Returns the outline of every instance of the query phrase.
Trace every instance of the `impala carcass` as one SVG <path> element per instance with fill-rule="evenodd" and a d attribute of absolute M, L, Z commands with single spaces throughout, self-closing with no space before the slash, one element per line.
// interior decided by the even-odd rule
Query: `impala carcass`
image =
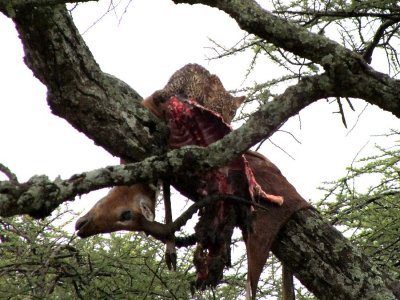
<path fill-rule="evenodd" d="M 224 196 L 231 195 L 246 201 L 239 203 L 232 201 L 217 201 L 201 209 L 199 221 L 195 228 L 197 247 L 194 259 L 194 263 L 197 269 L 197 287 L 203 288 L 209 285 L 214 286 L 220 282 L 224 268 L 230 266 L 230 247 L 233 228 L 237 226 L 242 230 L 248 254 L 248 277 L 252 298 L 254 298 L 258 280 L 274 239 L 279 230 L 296 210 L 310 206 L 306 202 L 273 164 L 260 154 L 248 151 L 223 167 L 204 173 L 195 173 L 189 178 L 170 178 L 172 185 L 184 195 L 195 201 L 200 201 L 206 197 L 218 195 Z M 195 65 L 187 65 L 173 75 L 165 88 L 156 92 L 142 102 L 146 107 L 167 124 L 170 130 L 169 148 L 174 149 L 189 145 L 207 146 L 220 139 L 231 131 L 229 123 L 234 113 L 244 98 L 230 96 L 223 88 L 218 78 L 212 76 L 202 67 Z M 95 207 L 77 222 L 78 235 L 83 237 L 102 232 L 109 232 L 123 229 L 127 230 L 144 231 L 165 242 L 172 237 L 167 225 L 151 222 L 149 211 L 154 212 L 154 206 L 150 205 L 143 207 L 137 204 L 130 204 L 122 200 L 115 206 L 106 202 L 115 202 L 112 197 L 105 197 L 99 207 Z M 132 195 L 126 198 L 135 201 L 154 195 L 150 203 L 155 203 L 155 191 L 148 189 L 125 190 Z M 104 216 L 109 223 L 108 228 L 105 222 L 98 220 Z M 268 209 L 257 209 L 255 203 Z M 105 217 L 108 212 L 113 217 Z M 103 210 L 104 214 L 95 211 Z"/>

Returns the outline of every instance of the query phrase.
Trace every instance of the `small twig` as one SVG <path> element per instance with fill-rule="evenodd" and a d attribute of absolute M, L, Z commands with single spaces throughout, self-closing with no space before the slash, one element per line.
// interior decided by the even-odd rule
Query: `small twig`
<path fill-rule="evenodd" d="M 249 206 L 252 206 L 264 210 L 269 210 L 262 205 L 241 197 L 236 196 L 232 195 L 214 195 L 212 196 L 206 197 L 197 201 L 193 204 L 187 209 L 174 221 L 172 223 L 166 224 L 159 223 L 155 221 L 151 222 L 150 221 L 146 221 L 142 215 L 140 215 L 144 224 L 142 231 L 160 241 L 166 243 L 170 240 L 171 236 L 175 236 L 175 232 L 180 231 L 183 226 L 185 226 L 188 221 L 199 209 L 212 203 L 216 203 L 218 201 L 232 201 Z"/>
<path fill-rule="evenodd" d="M 108 7 L 106 11 L 98 18 L 87 28 L 83 31 L 82 36 L 84 35 L 90 30 L 97 24 L 107 15 L 112 11 L 116 12 L 115 11 L 116 7 L 119 6 L 122 1 L 119 1 L 115 6 L 113 2 L 110 2 Z"/>
<path fill-rule="evenodd" d="M 365 111 L 366 109 L 369 105 L 369 104 L 368 102 L 359 114 L 358 113 L 357 119 L 355 123 L 351 129 L 347 132 L 346 136 L 348 136 L 354 129 L 358 123 L 361 117 Z"/>
<path fill-rule="evenodd" d="M 294 160 L 296 159 L 285 150 L 280 146 L 274 142 L 273 142 L 271 138 L 269 138 L 269 142 L 273 145 L 279 149 L 292 159 Z"/>
<path fill-rule="evenodd" d="M 355 111 L 355 109 L 352 103 L 353 102 L 351 102 L 349 97 L 345 97 L 346 100 L 348 104 L 352 111 Z"/>
<path fill-rule="evenodd" d="M 4 165 L 0 163 L 0 172 L 4 173 L 9 179 L 12 183 L 16 183 L 17 184 L 19 183 L 16 175 L 10 171 L 11 170 Z"/>
<path fill-rule="evenodd" d="M 298 144 L 302 144 L 300 140 L 295 137 L 295 135 L 288 131 L 280 129 L 279 129 L 276 131 L 285 133 L 291 136 Z"/>
<path fill-rule="evenodd" d="M 342 118 L 342 121 L 346 129 L 347 129 L 347 124 L 343 108 L 342 104 L 339 97 L 337 97 L 336 100 L 338 104 L 339 108 L 339 112 L 337 113 L 340 113 Z"/>
<path fill-rule="evenodd" d="M 261 147 L 266 140 L 267 142 L 267 139 L 262 139 L 264 140 L 260 141 L 255 150 L 256 151 L 258 151 Z"/>
<path fill-rule="evenodd" d="M 247 42 L 246 40 L 250 34 L 246 34 L 244 37 L 239 40 L 236 44 L 229 48 L 229 49 L 219 44 L 215 41 L 209 37 L 209 41 L 215 45 L 215 47 L 204 47 L 207 49 L 213 50 L 216 54 L 216 56 L 206 58 L 210 61 L 213 60 L 218 59 L 232 55 L 236 53 L 245 51 L 245 50 L 254 46 L 258 44 L 261 40 L 259 39 L 251 42 Z M 221 54 L 218 50 L 218 49 L 222 51 L 222 53 Z"/>

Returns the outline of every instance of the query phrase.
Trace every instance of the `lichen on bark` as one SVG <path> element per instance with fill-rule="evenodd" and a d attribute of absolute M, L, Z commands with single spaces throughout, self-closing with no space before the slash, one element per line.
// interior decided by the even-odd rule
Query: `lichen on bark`
<path fill-rule="evenodd" d="M 280 232 L 279 236 L 273 246 L 273 253 L 286 264 L 290 266 L 296 277 L 311 291 L 321 299 L 395 299 L 393 293 L 386 287 L 385 276 L 355 247 L 339 232 L 323 220 L 316 211 L 304 210 L 296 213 Z"/>

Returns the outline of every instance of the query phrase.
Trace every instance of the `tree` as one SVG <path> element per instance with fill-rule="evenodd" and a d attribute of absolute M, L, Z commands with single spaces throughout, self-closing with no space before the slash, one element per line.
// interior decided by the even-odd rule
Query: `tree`
<path fill-rule="evenodd" d="M 0 291 L 3 298 L 76 299 L 192 299 L 194 279 L 196 275 L 192 263 L 193 249 L 186 249 L 180 252 L 176 271 L 168 271 L 165 263 L 163 249 L 158 241 L 148 239 L 145 235 L 136 233 L 112 234 L 108 237 L 99 236 L 86 240 L 78 239 L 74 236 L 70 237 L 62 228 L 66 223 L 74 221 L 72 217 L 67 222 L 55 226 L 53 221 L 64 217 L 70 211 L 65 206 L 53 212 L 51 217 L 44 220 L 35 220 L 28 216 L 5 218 L 0 223 L 0 253 L 2 257 L 0 264 Z M 196 299 L 238 299 L 244 295 L 246 271 L 244 267 L 246 258 L 241 256 L 233 262 L 233 271 L 225 275 L 222 284 L 216 289 L 210 289 L 196 292 Z M 275 259 L 268 264 L 273 267 L 272 273 L 262 277 L 258 297 L 280 295 L 278 277 L 279 262 Z"/>
<path fill-rule="evenodd" d="M 348 233 L 352 242 L 362 249 L 370 257 L 374 260 L 376 265 L 387 273 L 394 273 L 394 276 L 399 277 L 399 247 L 398 226 L 399 206 L 396 200 L 399 193 L 399 147 L 398 143 L 388 149 L 377 146 L 378 153 L 372 156 L 366 157 L 354 162 L 349 168 L 346 176 L 335 181 L 326 184 L 323 188 L 327 196 L 317 205 L 333 225 L 340 225 L 343 231 Z M 367 185 L 361 185 L 357 182 L 367 182 L 370 176 L 377 178 Z M 395 131 L 390 134 L 399 135 Z"/>
<path fill-rule="evenodd" d="M 51 218 L 44 220 L 35 220 L 28 216 L 7 218 L 1 221 L 0 229 L 1 241 L 0 248 L 2 259 L 0 266 L 0 290 L 3 299 L 18 298 L 51 299 L 128 299 L 148 298 L 155 299 L 188 299 L 191 293 L 190 280 L 194 275 L 192 266 L 187 263 L 191 252 L 183 256 L 178 266 L 177 272 L 167 272 L 158 241 L 150 242 L 144 235 L 132 234 L 123 237 L 117 234 L 113 234 L 108 238 L 98 236 L 88 241 L 80 240 L 73 236 L 68 238 L 68 233 L 51 223 L 67 213 L 68 209 L 57 209 Z"/>
<path fill-rule="evenodd" d="M 304 4 L 299 6 L 302 11 L 294 13 L 291 9 L 296 3 L 286 6 L 280 5 L 274 13 L 265 10 L 253 1 L 175 1 L 175 3 L 201 3 L 218 8 L 233 17 L 241 28 L 257 37 L 251 46 L 258 53 L 266 53 L 276 59 L 276 52 L 283 55 L 277 60 L 285 65 L 292 62 L 302 70 L 307 66 L 308 73 L 288 79 L 298 79 L 281 94 L 271 95 L 265 91 L 256 95 L 263 104 L 247 121 L 244 125 L 221 140 L 205 149 L 182 149 L 164 154 L 165 127 L 139 105 L 141 98 L 135 91 L 118 79 L 102 72 L 75 27 L 65 7 L 56 1 L 38 2 L 33 0 L 19 3 L 0 2 L 0 11 L 14 20 L 24 46 L 26 63 L 48 90 L 48 102 L 54 114 L 62 117 L 112 154 L 135 161 L 142 160 L 150 154 L 159 156 L 148 158 L 139 163 L 77 175 L 67 180 L 50 181 L 44 176 L 36 176 L 24 184 L 18 184 L 9 171 L 10 180 L 0 184 L 0 215 L 7 216 L 26 213 L 36 217 L 46 216 L 64 201 L 97 188 L 119 184 L 130 184 L 136 181 L 150 180 L 172 173 L 184 176 L 195 170 L 204 170 L 221 166 L 256 143 L 271 136 L 286 120 L 310 104 L 320 99 L 335 98 L 343 114 L 341 99 L 360 98 L 400 117 L 400 103 L 398 97 L 399 82 L 388 75 L 377 72 L 369 64 L 378 46 L 383 47 L 387 51 L 390 65 L 396 67 L 396 58 L 390 45 L 396 39 L 397 9 L 396 4 L 390 1 L 378 2 L 370 1 L 366 4 L 335 2 L 329 2 L 328 7 L 314 1 L 312 10 Z M 357 250 L 313 210 L 297 212 L 281 232 L 274 246 L 274 253 L 285 263 L 291 266 L 297 277 L 320 298 L 336 295 L 340 298 L 371 298 L 394 297 L 383 281 L 391 282 L 391 278 L 386 278 Z M 350 41 L 353 48 L 349 49 L 323 35 L 331 24 L 344 25 L 339 21 L 352 17 L 358 26 L 361 45 L 344 37 L 345 45 Z M 375 34 L 367 40 L 362 29 L 369 25 L 371 17 L 379 25 L 373 27 Z M 348 277 L 347 281 L 340 281 L 341 276 Z M 106 176 L 111 173 L 127 176 Z M 321 12 L 315 11 L 315 7 L 321 8 Z M 303 257 L 310 257 L 306 263 Z"/>

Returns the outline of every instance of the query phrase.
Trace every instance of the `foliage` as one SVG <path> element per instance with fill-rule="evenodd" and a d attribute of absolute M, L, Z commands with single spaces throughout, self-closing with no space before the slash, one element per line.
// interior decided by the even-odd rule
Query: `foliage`
<path fill-rule="evenodd" d="M 187 299 L 190 294 L 190 282 L 193 278 L 193 271 L 187 261 L 188 257 L 184 254 L 179 261 L 177 273 L 167 271 L 163 258 L 163 245 L 138 234 L 129 233 L 121 235 L 113 234 L 108 237 L 97 236 L 87 240 L 78 239 L 62 229 L 65 224 L 57 226 L 51 222 L 67 213 L 63 210 L 56 213 L 53 219 L 47 219 L 42 221 L 34 220 L 28 216 L 16 217 L 2 220 L 0 230 L 1 239 L 0 250 L 2 259 L 0 263 L 0 292 L 2 299 L 19 299 L 23 298 L 42 299 L 181 299 Z"/>
<path fill-rule="evenodd" d="M 377 53 L 377 55 L 386 54 L 387 63 L 389 67 L 389 72 L 397 73 L 400 67 L 398 55 L 396 48 L 399 42 L 398 25 L 400 14 L 397 1 L 344 1 L 340 0 L 328 1 L 319 1 L 321 0 L 307 1 L 302 1 L 274 1 L 272 11 L 278 15 L 309 29 L 314 32 L 322 35 L 326 35 L 346 47 L 364 56 L 367 61 L 371 61 L 373 53 L 376 49 L 384 50 Z M 298 58 L 282 55 L 281 63 L 289 65 L 310 66 L 310 71 L 316 71 L 315 66 L 308 64 L 299 64 Z"/>
<path fill-rule="evenodd" d="M 164 258 L 164 246 L 158 242 L 141 234 L 133 233 L 113 234 L 105 236 L 100 235 L 82 240 L 62 229 L 75 219 L 70 217 L 70 212 L 65 206 L 54 212 L 53 217 L 42 220 L 35 220 L 28 216 L 5 218 L 0 222 L 0 254 L 2 258 L 0 264 L 0 289 L 1 299 L 155 299 L 244 299 L 247 264 L 241 239 L 236 239 L 233 246 L 237 255 L 231 268 L 227 271 L 221 284 L 215 289 L 207 289 L 203 291 L 194 291 L 195 272 L 191 262 L 194 253 L 191 248 L 178 251 L 178 264 L 176 272 L 167 270 Z M 281 298 L 280 280 L 281 266 L 277 258 L 271 257 L 268 262 L 259 284 L 259 299 Z M 300 299 L 315 299 L 303 288 L 298 285 L 296 293 Z M 61 223 L 54 220 L 70 218 L 67 222 Z"/>
<path fill-rule="evenodd" d="M 374 260 L 378 266 L 387 273 L 394 273 L 396 277 L 400 278 L 400 240 L 399 236 L 400 210 L 399 198 L 400 194 L 400 140 L 395 145 L 388 149 L 377 146 L 378 154 L 361 159 L 349 168 L 346 176 L 336 181 L 327 184 L 322 188 L 327 192 L 325 197 L 318 206 L 326 217 L 348 235 L 353 242 L 362 248 L 364 252 Z M 400 132 L 394 132 L 397 136 Z"/>

